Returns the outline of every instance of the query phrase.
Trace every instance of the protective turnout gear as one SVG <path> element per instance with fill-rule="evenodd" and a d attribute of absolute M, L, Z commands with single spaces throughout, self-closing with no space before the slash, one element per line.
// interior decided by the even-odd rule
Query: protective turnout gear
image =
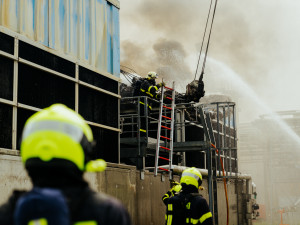
<path fill-rule="evenodd" d="M 197 169 L 194 167 L 187 169 L 183 171 L 180 181 L 181 184 L 192 185 L 196 187 L 197 188 L 199 188 L 202 183 L 202 176 L 198 169 Z"/>
<path fill-rule="evenodd" d="M 167 207 L 166 214 L 166 220 L 165 225 L 175 225 L 194 224 L 209 225 L 213 225 L 212 216 L 207 203 L 205 199 L 201 195 L 197 193 L 188 193 L 183 191 L 179 194 L 164 201 Z"/>
<path fill-rule="evenodd" d="M 180 185 L 180 183 L 174 180 L 171 180 L 170 182 L 172 187 L 177 186 L 175 185 Z"/>
<path fill-rule="evenodd" d="M 175 181 L 176 180 L 171 180 L 171 188 L 162 198 L 162 200 L 167 199 L 176 195 L 180 192 L 182 187 L 179 182 Z"/>
<path fill-rule="evenodd" d="M 180 191 L 182 187 L 179 182 L 172 180 L 171 183 L 172 186 L 171 190 L 173 194 L 174 195 L 179 192 L 180 192 Z"/>
<path fill-rule="evenodd" d="M 165 217 L 166 219 L 165 225 L 177 225 L 192 224 L 211 225 L 213 224 L 212 215 L 210 211 L 207 203 L 205 199 L 198 193 L 198 189 L 202 182 L 202 177 L 201 173 L 197 169 L 193 167 L 183 171 L 182 176 L 180 181 L 181 187 L 181 191 L 176 195 L 172 197 L 172 193 L 169 191 L 164 195 L 162 199 L 167 208 Z M 177 187 L 176 182 L 175 186 L 172 187 Z"/>
<path fill-rule="evenodd" d="M 140 96 L 145 96 L 157 99 L 158 95 L 157 94 L 158 88 L 159 90 L 159 85 L 156 85 L 155 80 L 149 80 L 145 79 L 141 84 L 140 91 Z"/>
<path fill-rule="evenodd" d="M 69 216 L 70 224 L 87 225 L 131 225 L 130 217 L 127 211 L 119 201 L 105 194 L 101 193 L 97 193 L 88 187 L 88 185 L 85 181 L 85 185 L 59 188 L 60 189 L 67 201 L 69 212 Z M 24 191 L 14 191 L 13 195 L 9 199 L 4 205 L 0 206 L 0 224 L 11 225 L 15 225 L 14 214 L 14 210 L 19 199 L 20 199 L 28 193 Z M 47 223 L 41 223 L 46 220 L 41 219 L 35 223 L 26 223 L 26 225 L 35 224 L 45 224 L 52 225 L 49 220 Z M 63 213 L 61 212 L 58 214 L 56 214 L 54 219 L 57 221 L 60 218 L 56 218 Z M 62 224 L 68 224 L 66 223 L 55 223 L 55 225 Z M 27 209 L 30 211 L 32 207 Z M 41 210 L 41 206 L 37 207 Z M 50 213 L 48 210 L 46 213 Z M 52 209 L 55 210 L 60 210 L 58 209 Z M 28 216 L 27 214 L 24 216 Z"/>
<path fill-rule="evenodd" d="M 62 224 L 65 225 L 70 225 L 70 215 L 68 206 L 65 198 L 62 193 L 59 189 L 47 188 L 41 188 L 35 187 L 30 191 L 21 196 L 16 205 L 14 213 L 14 217 L 15 225 L 41 224 L 52 225 Z"/>
<path fill-rule="evenodd" d="M 140 91 L 141 85 L 143 81 L 145 78 L 133 78 L 132 81 L 133 92 L 133 96 L 138 96 L 140 95 Z"/>
<path fill-rule="evenodd" d="M 23 132 L 21 147 L 21 154 L 22 160 L 33 184 L 33 188 L 30 192 L 24 191 L 14 191 L 12 195 L 6 203 L 0 206 L 0 224 L 13 225 L 29 225 L 38 223 L 52 225 L 69 223 L 57 222 L 66 219 L 72 224 L 81 225 L 79 224 L 94 225 L 98 224 L 123 225 L 131 225 L 130 219 L 127 211 L 118 200 L 103 194 L 92 191 L 83 177 L 83 171 L 100 171 L 105 169 L 106 165 L 105 161 L 101 159 L 93 160 L 93 136 L 92 131 L 82 117 L 72 110 L 61 104 L 54 104 L 30 117 L 26 123 Z M 65 200 L 68 210 L 63 214 L 61 209 L 67 208 L 62 204 L 64 201 L 53 201 L 52 196 L 56 200 Z M 61 213 L 54 211 L 59 209 Z M 52 208 L 55 210 L 47 210 Z M 59 205 L 63 207 L 56 207 Z"/>
<path fill-rule="evenodd" d="M 152 103 L 151 99 L 147 98 L 147 102 L 145 98 L 140 98 L 139 104 L 140 112 L 141 124 L 140 131 L 140 135 L 142 136 L 146 136 L 147 130 L 147 122 L 146 115 L 147 117 L 150 113 L 152 109 Z M 155 84 L 155 79 L 143 79 L 141 85 L 140 84 L 140 89 L 139 96 L 144 96 L 152 98 L 157 99 L 159 98 L 159 96 L 157 92 L 159 88 L 159 86 Z"/>
<path fill-rule="evenodd" d="M 178 185 L 176 185 L 172 188 L 173 194 L 174 196 L 175 194 L 176 193 L 181 192 L 179 191 L 183 188 L 182 187 L 179 183 Z"/>
<path fill-rule="evenodd" d="M 157 79 L 158 78 L 158 74 L 155 72 L 151 71 L 147 74 L 147 78 L 150 79 Z"/>
<path fill-rule="evenodd" d="M 104 160 L 91 161 L 93 153 L 93 135 L 91 129 L 81 116 L 72 110 L 61 104 L 54 104 L 48 108 L 36 113 L 27 120 L 23 131 L 21 147 L 21 156 L 26 168 L 34 163 L 34 160 L 38 159 L 46 163 L 50 163 L 54 159 L 60 159 L 69 161 L 76 165 L 79 170 L 84 171 L 88 169 L 95 171 L 103 171 L 107 165 Z"/>

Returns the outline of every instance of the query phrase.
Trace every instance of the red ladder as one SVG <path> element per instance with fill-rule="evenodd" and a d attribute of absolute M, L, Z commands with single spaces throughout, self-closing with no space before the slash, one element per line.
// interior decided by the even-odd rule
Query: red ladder
<path fill-rule="evenodd" d="M 172 179 L 172 175 L 173 145 L 173 138 L 174 124 L 175 94 L 175 82 L 173 82 L 172 88 L 168 87 L 162 87 L 159 114 L 158 125 L 157 138 L 156 151 L 155 160 L 154 175 L 157 176 L 158 171 L 165 171 L 169 172 L 170 178 L 171 179 Z M 171 107 L 168 105 L 164 103 L 165 88 L 172 91 L 172 97 L 166 96 L 165 99 L 171 100 Z M 168 162 L 169 166 L 168 168 L 164 168 L 159 166 L 159 159 L 164 160 Z M 168 151 L 169 153 L 169 158 L 161 157 L 159 153 L 161 152 L 159 151 Z M 163 136 L 161 135 L 162 129 L 167 130 L 171 133 L 169 137 Z M 167 113 L 171 115 L 170 117 L 163 115 L 163 109 L 166 109 Z M 162 146 L 160 142 L 162 138 L 165 142 L 167 146 Z M 163 125 L 162 126 L 163 119 L 164 118 L 167 122 Z"/>

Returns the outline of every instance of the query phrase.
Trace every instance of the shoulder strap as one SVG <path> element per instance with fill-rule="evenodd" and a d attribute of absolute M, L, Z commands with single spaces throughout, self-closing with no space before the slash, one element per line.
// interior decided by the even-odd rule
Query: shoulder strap
<path fill-rule="evenodd" d="M 40 188 L 34 187 L 32 190 L 23 195 L 18 199 L 14 213 L 14 219 L 16 223 L 14 224 L 28 224 L 37 220 L 40 221 L 46 221 L 48 225 L 61 224 L 69 224 L 69 209 L 67 203 L 63 194 L 59 189 L 47 188 Z"/>
<path fill-rule="evenodd" d="M 190 220 L 191 218 L 191 201 L 194 197 L 201 196 L 199 193 L 189 193 L 185 195 L 184 198 L 183 202 L 182 202 L 184 206 L 185 210 L 185 218 Z"/>

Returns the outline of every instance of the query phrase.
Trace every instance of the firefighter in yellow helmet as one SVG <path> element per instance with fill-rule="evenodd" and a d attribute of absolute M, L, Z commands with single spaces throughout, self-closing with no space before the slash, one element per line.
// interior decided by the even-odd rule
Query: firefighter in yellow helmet
<path fill-rule="evenodd" d="M 61 104 L 55 104 L 47 108 L 36 113 L 29 118 L 25 124 L 23 132 L 20 152 L 23 163 L 33 184 L 33 188 L 30 192 L 16 190 L 5 205 L 0 206 L 0 224 L 23 224 L 18 221 L 26 217 L 27 221 L 24 224 L 44 224 L 51 225 L 51 216 L 57 219 L 58 215 L 50 215 L 46 212 L 48 217 L 39 219 L 39 215 L 33 215 L 34 220 L 28 219 L 28 214 L 16 209 L 26 201 L 29 206 L 21 209 L 30 211 L 31 215 L 37 212 L 31 210 L 36 206 L 30 206 L 31 203 L 28 197 L 35 193 L 44 200 L 50 194 L 61 194 L 66 202 L 69 222 L 64 224 L 100 224 L 131 225 L 128 213 L 118 200 L 104 194 L 94 192 L 83 178 L 84 171 L 91 171 L 95 172 L 105 170 L 106 164 L 103 159 L 92 160 L 94 155 L 93 140 L 92 130 L 82 117 L 74 111 Z M 44 209 L 41 205 L 37 213 L 40 213 Z M 49 193 L 46 197 L 44 193 Z"/>
<path fill-rule="evenodd" d="M 146 77 L 141 84 L 140 89 L 140 94 L 141 96 L 145 96 L 157 99 L 158 97 L 157 92 L 160 87 L 165 85 L 163 82 L 158 84 L 156 84 L 156 79 L 158 78 L 158 74 L 155 72 L 152 71 L 148 73 Z"/>
<path fill-rule="evenodd" d="M 167 208 L 166 215 L 166 225 L 178 225 L 191 224 L 212 225 L 213 223 L 212 215 L 209 209 L 207 202 L 198 192 L 199 189 L 204 189 L 201 187 L 202 181 L 202 176 L 199 170 L 193 167 L 183 171 L 180 181 L 180 183 L 172 187 L 172 189 L 165 194 L 162 199 Z"/>
<path fill-rule="evenodd" d="M 158 84 L 156 84 L 156 79 L 158 78 L 158 74 L 155 72 L 151 71 L 147 74 L 146 78 L 140 80 L 140 85 L 138 85 L 139 90 L 138 95 L 148 97 L 148 98 L 147 102 L 144 98 L 140 98 L 139 104 L 140 110 L 141 121 L 140 134 L 142 136 L 146 136 L 147 130 L 147 125 L 146 116 L 148 116 L 152 109 L 152 103 L 151 98 L 155 99 L 159 99 L 159 95 L 158 92 L 159 88 L 165 85 L 163 82 Z"/>

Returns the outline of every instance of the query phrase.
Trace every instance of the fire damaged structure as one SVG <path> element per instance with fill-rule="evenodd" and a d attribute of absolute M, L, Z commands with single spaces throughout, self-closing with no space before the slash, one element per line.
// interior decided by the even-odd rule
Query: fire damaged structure
<path fill-rule="evenodd" d="M 142 96 L 132 96 L 130 87 L 121 83 L 120 72 L 119 0 L 89 1 L 46 1 L 42 4 L 38 1 L 29 0 L 22 4 L 17 4 L 15 0 L 0 2 L 0 10 L 5 18 L 0 20 L 0 172 L 1 185 L 0 202 L 4 200 L 14 188 L 29 188 L 30 182 L 26 175 L 20 157 L 20 141 L 25 121 L 34 113 L 54 103 L 61 103 L 81 114 L 92 129 L 97 150 L 94 159 L 101 158 L 108 162 L 108 169 L 100 174 L 86 176 L 97 191 L 104 191 L 121 200 L 128 209 L 134 224 L 163 224 L 165 208 L 160 199 L 152 197 L 165 193 L 169 188 L 168 176 L 178 180 L 183 169 L 187 167 L 197 167 L 204 177 L 203 184 L 208 189 L 202 193 L 209 201 L 210 208 L 213 213 L 215 224 L 224 224 L 230 213 L 230 225 L 251 224 L 253 217 L 253 192 L 251 176 L 239 174 L 238 168 L 235 103 L 230 101 L 214 101 L 200 104 L 199 99 L 204 95 L 203 83 L 196 80 L 190 83 L 185 94 L 175 92 L 175 97 L 166 101 L 165 109 L 161 107 L 161 100 Z M 224 186 L 229 188 L 229 202 L 224 201 Z M 140 135 L 141 122 L 146 126 L 146 134 Z M 159 134 L 170 139 L 159 139 L 158 134 L 159 123 L 163 128 Z M 160 147 L 160 158 L 157 157 L 157 146 Z M 173 94 L 172 90 L 167 90 L 165 95 Z M 159 175 L 155 176 L 154 169 L 158 169 Z M 145 108 L 139 103 L 142 97 Z M 148 112 L 148 102 L 153 108 Z M 172 148 L 172 156 L 170 160 L 170 150 Z M 174 110 L 173 116 L 170 109 Z"/>
<path fill-rule="evenodd" d="M 211 210 L 214 214 L 215 223 L 218 219 L 218 202 L 213 200 L 218 198 L 217 193 L 217 180 L 222 178 L 221 170 L 223 173 L 223 178 L 230 179 L 238 179 L 237 133 L 236 124 L 236 107 L 234 102 L 220 102 L 202 103 L 188 102 L 185 94 L 176 93 L 175 102 L 174 132 L 172 137 L 174 142 L 173 147 L 172 158 L 169 157 L 169 147 L 168 140 L 161 138 L 170 136 L 171 131 L 167 129 L 162 129 L 163 136 L 158 135 L 159 120 L 162 119 L 162 128 L 170 127 L 171 121 L 170 109 L 172 103 L 167 104 L 162 113 L 162 118 L 159 114 L 159 106 L 161 101 L 142 96 L 132 96 L 132 89 L 126 85 L 122 84 L 121 89 L 120 119 L 121 123 L 120 148 L 120 158 L 121 162 L 135 166 L 142 171 L 141 176 L 146 171 L 155 171 L 155 161 L 158 157 L 159 172 L 164 173 L 175 173 L 186 167 L 196 167 L 205 170 L 207 170 L 210 206 Z M 248 220 L 255 219 L 259 214 L 256 212 L 259 207 L 254 200 L 254 194 L 243 199 L 248 202 L 247 215 Z M 146 135 L 142 135 L 140 131 L 140 127 L 143 120 L 147 120 L 147 131 Z M 153 109 L 148 111 L 148 107 L 138 104 L 142 97 L 144 102 L 151 103 Z M 157 146 L 163 146 L 161 150 L 160 156 L 158 156 Z M 252 183 L 248 183 L 249 190 L 252 190 Z M 169 171 L 169 163 L 173 165 Z"/>

